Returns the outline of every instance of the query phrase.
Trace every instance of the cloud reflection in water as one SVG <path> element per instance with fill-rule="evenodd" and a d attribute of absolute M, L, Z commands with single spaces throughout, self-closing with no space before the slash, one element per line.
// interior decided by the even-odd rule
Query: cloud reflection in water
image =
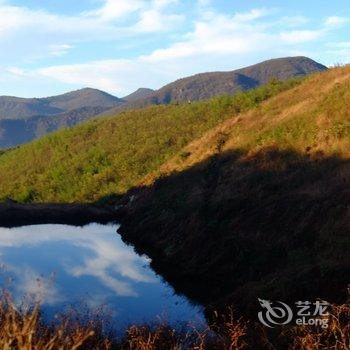
<path fill-rule="evenodd" d="M 92 224 L 84 227 L 76 227 L 61 225 L 43 225 L 29 226 L 11 229 L 0 228 L 0 262 L 5 267 L 0 270 L 0 280 L 2 287 L 6 287 L 6 278 L 14 278 L 9 287 L 17 299 L 29 295 L 42 302 L 47 310 L 51 310 L 52 315 L 70 305 L 77 305 L 81 302 L 90 308 L 95 308 L 103 304 L 112 310 L 114 315 L 126 323 L 153 319 L 161 314 L 166 316 L 168 320 L 181 320 L 192 319 L 201 314 L 199 310 L 193 307 L 182 297 L 174 295 L 171 287 L 163 283 L 159 277 L 149 268 L 149 261 L 147 257 L 137 255 L 132 248 L 124 244 L 117 232 L 117 226 L 108 226 L 96 224 Z"/>
<path fill-rule="evenodd" d="M 76 227 L 61 225 L 44 225 L 28 226 L 14 229 L 0 228 L 0 248 L 2 263 L 6 266 L 6 270 L 16 274 L 22 281 L 22 290 L 30 293 L 39 292 L 36 281 L 41 274 L 40 267 L 32 260 L 33 266 L 28 265 L 20 269 L 17 264 L 13 265 L 6 261 L 6 255 L 10 248 L 16 248 L 35 249 L 40 256 L 40 247 L 60 243 L 58 247 L 61 251 L 61 260 L 55 263 L 68 274 L 75 277 L 85 276 L 92 276 L 105 286 L 120 296 L 136 297 L 138 294 L 133 287 L 132 282 L 155 283 L 157 279 L 141 266 L 149 263 L 148 258 L 138 256 L 131 247 L 127 247 L 116 233 L 118 226 L 107 226 L 95 224 L 83 227 Z M 64 246 L 71 248 L 75 247 L 75 254 L 65 255 Z M 84 259 L 81 263 L 77 263 L 81 257 Z M 52 300 L 52 290 L 49 294 Z M 45 288 L 44 281 L 41 288 Z M 38 273 L 34 272 L 38 267 Z"/>

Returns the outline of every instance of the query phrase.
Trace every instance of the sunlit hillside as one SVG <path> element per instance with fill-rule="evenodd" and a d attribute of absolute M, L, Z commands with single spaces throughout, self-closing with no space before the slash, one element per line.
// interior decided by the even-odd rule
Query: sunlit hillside
<path fill-rule="evenodd" d="M 300 79 L 287 82 L 275 82 L 248 92 L 241 92 L 232 97 L 226 96 L 215 98 L 208 101 L 189 104 L 150 107 L 145 109 L 122 113 L 112 117 L 99 118 L 79 126 L 52 134 L 32 143 L 6 152 L 0 156 L 0 199 L 10 198 L 21 202 L 38 201 L 68 202 L 75 201 L 94 201 L 116 193 L 122 193 L 139 183 L 142 179 L 176 154 L 186 145 L 223 121 L 257 107 L 263 101 L 300 83 Z"/>
<path fill-rule="evenodd" d="M 267 146 L 273 146 L 283 149 L 290 149 L 312 158 L 322 155 L 326 156 L 333 155 L 348 157 L 350 153 L 350 65 L 339 68 L 335 68 L 327 72 L 316 75 L 294 88 L 280 94 L 247 113 L 237 115 L 220 124 L 186 146 L 182 151 L 188 155 L 186 157 L 178 156 L 167 162 L 158 170 L 158 174 L 166 175 L 176 170 L 181 170 L 197 163 L 216 153 L 232 150 L 240 150 L 246 155 L 255 153 Z M 150 180 L 154 176 L 149 176 Z"/>

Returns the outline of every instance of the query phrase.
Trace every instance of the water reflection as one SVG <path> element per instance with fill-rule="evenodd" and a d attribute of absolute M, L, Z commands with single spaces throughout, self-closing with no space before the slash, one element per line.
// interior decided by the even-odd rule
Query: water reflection
<path fill-rule="evenodd" d="M 0 228 L 0 260 L 2 264 L 2 285 L 11 289 L 17 298 L 27 294 L 41 300 L 48 312 L 54 313 L 68 305 L 83 301 L 86 305 L 97 306 L 101 304 L 108 305 L 113 311 L 115 317 L 124 322 L 139 322 L 152 319 L 161 314 L 165 315 L 170 321 L 195 319 L 199 317 L 199 310 L 193 307 L 184 299 L 173 295 L 172 289 L 164 284 L 160 280 L 149 267 L 149 258 L 138 256 L 132 248 L 125 245 L 116 233 L 117 226 L 109 226 L 92 224 L 81 228 L 62 225 L 43 225 L 29 226 L 12 229 Z"/>

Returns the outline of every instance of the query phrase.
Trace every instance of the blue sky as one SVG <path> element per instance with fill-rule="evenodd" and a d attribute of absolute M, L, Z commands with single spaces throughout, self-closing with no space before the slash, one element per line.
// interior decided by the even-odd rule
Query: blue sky
<path fill-rule="evenodd" d="M 305 55 L 327 65 L 350 62 L 350 3 L 344 0 L 323 1 L 230 0 L 46 0 L 0 0 L 0 95 L 11 95 L 27 97 L 49 96 L 88 86 L 104 90 L 121 97 L 141 87 L 158 88 L 178 78 L 205 71 L 231 70 L 271 58 L 288 56 Z"/>

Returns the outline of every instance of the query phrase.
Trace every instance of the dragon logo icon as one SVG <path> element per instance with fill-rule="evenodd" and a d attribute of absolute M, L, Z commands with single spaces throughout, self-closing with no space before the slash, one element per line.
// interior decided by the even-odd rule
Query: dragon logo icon
<path fill-rule="evenodd" d="M 293 315 L 292 309 L 286 304 L 280 301 L 272 303 L 271 301 L 260 299 L 258 299 L 261 306 L 264 310 L 258 313 L 258 317 L 261 323 L 266 326 L 270 328 L 280 325 L 285 325 L 291 322 Z"/>

